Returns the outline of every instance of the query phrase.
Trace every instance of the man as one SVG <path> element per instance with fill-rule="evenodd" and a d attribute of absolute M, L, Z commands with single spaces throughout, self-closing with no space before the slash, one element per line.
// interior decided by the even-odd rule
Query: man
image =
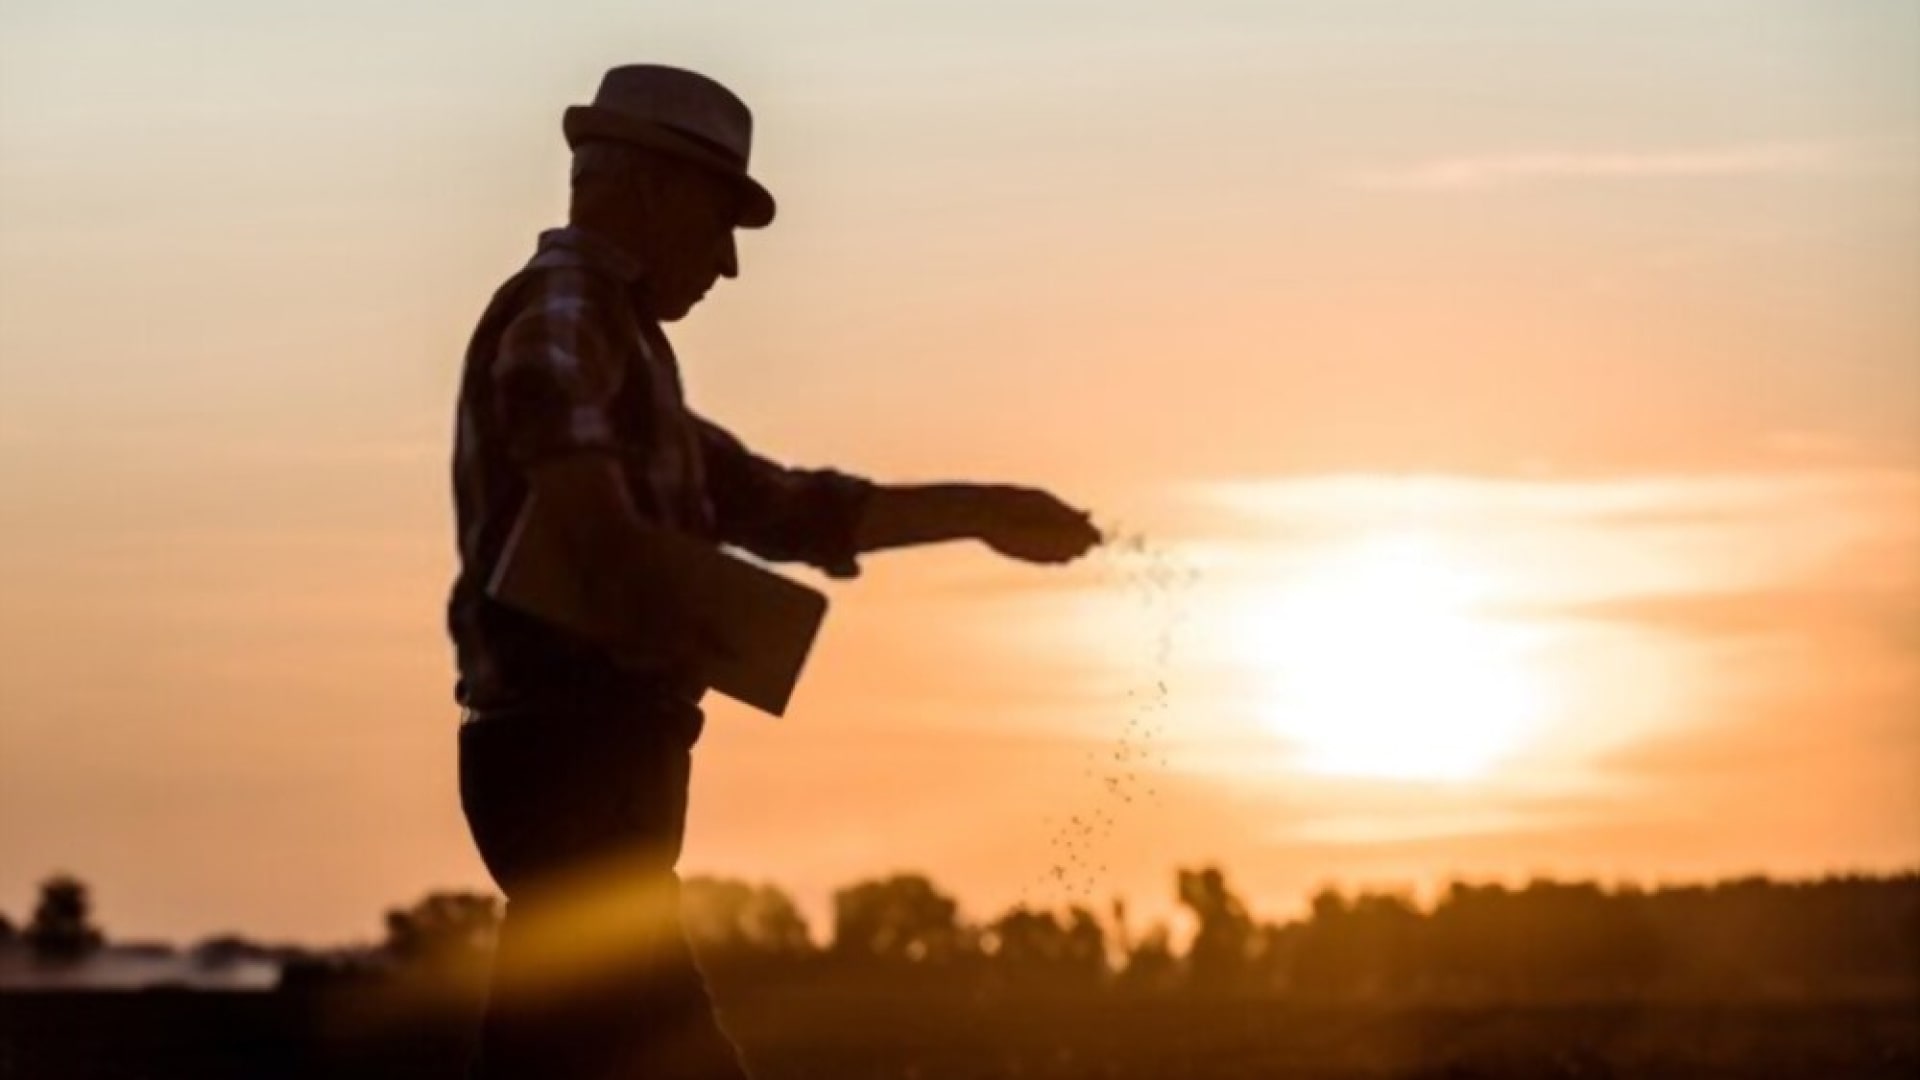
<path fill-rule="evenodd" d="M 460 394 L 453 475 L 462 565 L 449 602 L 449 629 L 457 652 L 461 800 L 480 855 L 508 900 L 476 1067 L 483 1076 L 744 1078 L 737 1055 L 717 1023 L 679 922 L 676 866 L 685 819 L 691 748 L 702 730 L 700 660 L 712 639 L 707 613 L 684 580 L 642 554 L 659 529 L 852 578 L 859 554 L 906 545 L 973 538 L 1002 555 L 1042 564 L 1071 561 L 1100 540 L 1086 516 L 1041 490 L 977 485 L 882 486 L 833 470 L 785 469 L 689 410 L 662 323 L 685 317 L 718 278 L 738 275 L 733 229 L 765 227 L 774 217 L 774 199 L 747 171 L 751 126 L 749 109 L 721 85 L 689 71 L 641 64 L 608 71 L 592 104 L 568 109 L 562 125 L 574 154 L 570 226 L 543 234 L 533 259 L 496 293 L 469 346 Z M 512 525 L 532 499 L 557 535 L 563 561 L 595 602 L 568 626 L 533 616 L 488 594 Z"/>

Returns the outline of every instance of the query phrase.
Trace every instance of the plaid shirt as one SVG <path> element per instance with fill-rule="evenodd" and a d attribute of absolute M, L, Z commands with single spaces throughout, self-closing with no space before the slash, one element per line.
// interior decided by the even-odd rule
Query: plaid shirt
<path fill-rule="evenodd" d="M 672 348 L 659 327 L 633 300 L 643 267 L 605 237 L 572 226 L 543 233 L 531 262 L 496 292 L 469 345 L 459 394 L 453 476 L 461 567 L 448 603 L 448 625 L 459 667 L 455 699 L 472 708 L 506 707 L 581 687 L 633 686 L 603 649 L 486 597 L 483 587 L 528 492 L 527 469 L 543 461 L 573 453 L 607 453 L 621 460 L 635 505 L 650 522 L 776 561 L 802 561 L 839 577 L 855 573 L 854 529 L 871 484 L 836 471 L 787 469 L 752 453 L 738 439 L 688 410 Z"/>

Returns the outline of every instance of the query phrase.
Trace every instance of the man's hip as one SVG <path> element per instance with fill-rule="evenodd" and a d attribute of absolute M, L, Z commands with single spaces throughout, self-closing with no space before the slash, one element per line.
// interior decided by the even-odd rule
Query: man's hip
<path fill-rule="evenodd" d="M 691 769 L 691 751 L 705 723 L 698 705 L 661 694 L 606 700 L 583 696 L 502 710 L 468 710 L 458 732 L 461 803 L 478 850 L 490 873 L 511 900 L 521 891 L 557 886 L 562 878 L 592 871 L 597 864 L 618 865 L 624 873 L 671 873 L 682 849 Z"/>

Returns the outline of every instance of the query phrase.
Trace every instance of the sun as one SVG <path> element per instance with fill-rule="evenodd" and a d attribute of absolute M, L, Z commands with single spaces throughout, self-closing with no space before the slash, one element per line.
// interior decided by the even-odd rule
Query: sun
<path fill-rule="evenodd" d="M 1297 751 L 1301 768 L 1344 776 L 1457 781 L 1483 777 L 1514 751 L 1542 721 L 1545 702 L 1519 635 L 1483 609 L 1488 574 L 1471 560 L 1420 534 L 1395 534 L 1362 541 L 1312 561 L 1289 585 L 1262 603 L 1252 642 L 1262 683 L 1263 720 Z"/>

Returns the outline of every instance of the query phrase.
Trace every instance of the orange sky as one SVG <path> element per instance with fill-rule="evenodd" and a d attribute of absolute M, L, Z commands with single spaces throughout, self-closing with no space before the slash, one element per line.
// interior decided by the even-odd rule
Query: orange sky
<path fill-rule="evenodd" d="M 694 401 L 770 454 L 894 479 L 1002 478 L 1047 484 L 1146 535 L 1192 584 L 1146 587 L 1142 559 L 1109 555 L 1059 573 L 993 563 L 975 547 L 882 557 L 844 588 L 791 717 L 774 723 L 718 703 L 701 753 L 687 869 L 780 881 L 819 919 L 832 886 L 899 867 L 928 870 L 978 918 L 1014 900 L 1122 893 L 1164 909 L 1175 865 L 1218 859 L 1267 914 L 1286 915 L 1320 882 L 1428 885 L 1449 875 L 1661 877 L 1913 866 L 1920 852 L 1920 68 L 1920 17 L 1904 2 L 1428 6 L 1417 2 L 890 4 L 341 4 L 293 18 L 229 2 L 71 2 L 0 9 L 0 732 L 0 910 L 22 918 L 39 877 L 68 868 L 93 883 L 110 932 L 185 938 L 226 929 L 319 941 L 374 936 L 381 909 L 434 887 L 483 886 L 453 795 L 452 659 L 440 626 L 453 549 L 446 458 L 459 353 L 487 294 L 564 210 L 566 163 L 557 119 L 613 62 L 660 59 L 711 70 L 757 109 L 756 168 L 783 202 L 777 226 L 742 238 L 743 272 L 675 331 Z M 1049 882 L 1061 829 L 1111 814 L 1086 876 Z M 1120 798 L 1102 782 L 1122 746 L 1136 775 Z"/>

